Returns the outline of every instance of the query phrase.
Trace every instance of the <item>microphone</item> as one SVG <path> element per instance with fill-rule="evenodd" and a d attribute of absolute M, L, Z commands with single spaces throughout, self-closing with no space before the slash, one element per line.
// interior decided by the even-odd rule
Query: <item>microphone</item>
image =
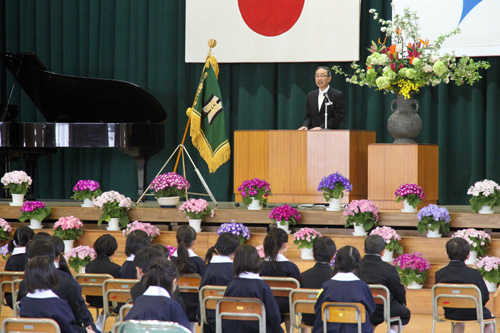
<path fill-rule="evenodd" d="M 327 102 L 326 104 L 328 105 L 332 105 L 332 103 L 328 96 L 329 95 L 325 92 L 324 94 L 323 92 L 324 97 L 326 98 Z"/>

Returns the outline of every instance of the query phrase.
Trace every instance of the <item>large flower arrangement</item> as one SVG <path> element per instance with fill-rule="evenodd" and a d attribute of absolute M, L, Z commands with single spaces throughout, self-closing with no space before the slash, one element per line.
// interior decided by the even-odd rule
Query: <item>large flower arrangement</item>
<path fill-rule="evenodd" d="M 273 223 L 278 223 L 283 226 L 286 225 L 285 221 L 289 221 L 289 225 L 295 225 L 301 218 L 300 214 L 297 209 L 295 209 L 291 206 L 287 204 L 273 208 L 268 218 L 273 219 Z"/>
<path fill-rule="evenodd" d="M 54 235 L 59 237 L 64 240 L 78 240 L 84 232 L 83 228 L 83 224 L 79 218 L 72 216 L 67 217 L 62 217 L 55 223 L 53 228 L 54 230 Z"/>
<path fill-rule="evenodd" d="M 81 245 L 74 248 L 68 252 L 65 256 L 66 260 L 68 261 L 68 265 L 78 272 L 80 267 L 84 267 L 91 261 L 96 258 L 96 253 L 94 249 L 88 246 Z"/>
<path fill-rule="evenodd" d="M 250 239 L 250 233 L 249 228 L 244 225 L 240 223 L 223 223 L 219 228 L 217 232 L 219 235 L 223 233 L 229 232 L 235 235 L 240 239 L 240 243 L 243 244 L 246 240 Z"/>
<path fill-rule="evenodd" d="M 192 198 L 185 202 L 179 207 L 179 211 L 184 213 L 188 219 L 203 219 L 207 215 L 211 214 L 213 211 L 206 200 L 202 199 L 196 199 Z"/>
<path fill-rule="evenodd" d="M 421 253 L 417 252 L 412 254 L 404 254 L 396 258 L 393 263 L 396 267 L 400 276 L 402 283 L 407 286 L 411 283 L 415 282 L 419 284 L 424 284 L 431 266 L 429 262 L 423 257 Z"/>
<path fill-rule="evenodd" d="M 479 181 L 469 188 L 467 194 L 472 196 L 470 203 L 473 210 L 477 212 L 481 209 L 482 206 L 488 206 L 492 208 L 498 205 L 500 201 L 500 186 L 495 182 L 491 180 L 482 180 L 484 181 Z"/>
<path fill-rule="evenodd" d="M 190 183 L 182 176 L 174 172 L 169 172 L 165 174 L 161 174 L 154 178 L 150 185 L 152 189 L 155 193 L 155 198 L 166 197 L 181 196 L 185 196 L 187 191 L 190 187 Z"/>
<path fill-rule="evenodd" d="M 397 203 L 403 200 L 407 200 L 408 204 L 415 208 L 417 207 L 421 200 L 423 200 L 425 197 L 423 190 L 421 187 L 415 184 L 411 183 L 412 184 L 404 184 L 399 187 L 395 192 L 396 202 Z"/>
<path fill-rule="evenodd" d="M 246 180 L 238 187 L 238 191 L 239 191 L 242 197 L 242 203 L 247 206 L 252 202 L 252 198 L 259 200 L 260 204 L 263 205 L 267 203 L 267 197 L 272 195 L 270 184 L 266 181 L 262 179 L 256 178 L 250 180 Z"/>
<path fill-rule="evenodd" d="M 311 228 L 302 228 L 296 232 L 294 234 L 294 244 L 298 245 L 298 249 L 305 248 L 309 248 L 310 250 L 313 246 L 317 238 L 322 237 L 321 233 Z"/>
<path fill-rule="evenodd" d="M 418 230 L 422 235 L 425 231 L 430 230 L 435 231 L 439 229 L 440 233 L 444 234 L 446 235 L 450 230 L 449 224 L 451 220 L 448 210 L 444 207 L 440 208 L 437 205 L 431 204 L 421 209 L 417 215 L 419 220 L 418 225 Z"/>
<path fill-rule="evenodd" d="M 26 172 L 17 170 L 11 172 L 5 173 L 1 180 L 2 184 L 4 185 L 5 189 L 10 191 L 11 194 L 25 194 L 32 183 L 32 178 L 27 175 Z"/>
<path fill-rule="evenodd" d="M 4 241 L 5 240 L 10 239 L 9 233 L 12 231 L 12 228 L 8 222 L 4 219 L 0 218 L 0 241 Z"/>
<path fill-rule="evenodd" d="M 96 197 L 102 194 L 102 190 L 100 189 L 100 185 L 97 181 L 91 180 L 80 180 L 74 185 L 73 189 L 74 195 L 70 198 L 77 200 L 83 201 L 85 199 L 93 200 Z"/>
<path fill-rule="evenodd" d="M 161 235 L 160 234 L 160 229 L 149 223 L 147 223 L 141 222 L 136 220 L 130 223 L 125 227 L 127 228 L 123 230 L 123 236 L 126 237 L 132 232 L 136 230 L 141 230 L 147 233 L 152 242 L 157 236 Z"/>
<path fill-rule="evenodd" d="M 343 198 L 344 194 L 343 190 L 349 192 L 352 190 L 352 185 L 349 180 L 340 173 L 336 172 L 325 177 L 323 177 L 318 186 L 318 191 L 322 191 L 324 197 L 327 202 L 332 198 L 337 198 L 335 199 Z"/>
<path fill-rule="evenodd" d="M 19 216 L 19 221 L 24 222 L 27 220 L 32 219 L 37 220 L 41 222 L 50 214 L 51 208 L 47 206 L 43 202 L 39 201 L 28 201 L 23 203 L 23 205 L 20 210 L 22 213 L 20 217 Z"/>
<path fill-rule="evenodd" d="M 482 258 L 475 264 L 481 273 L 481 276 L 487 281 L 494 283 L 500 283 L 500 258 L 496 257 L 487 256 Z"/>
<path fill-rule="evenodd" d="M 347 216 L 345 227 L 349 227 L 353 224 L 362 225 L 365 231 L 368 231 L 373 228 L 376 224 L 378 220 L 378 206 L 372 202 L 368 200 L 352 200 L 349 204 L 345 206 L 343 214 L 345 216 Z"/>
<path fill-rule="evenodd" d="M 491 236 L 487 233 L 483 231 L 474 229 L 470 227 L 469 229 L 465 229 L 455 232 L 452 236 L 452 238 L 463 238 L 469 243 L 471 247 L 471 251 L 477 251 L 479 256 L 483 256 L 487 254 L 491 243 Z"/>
<path fill-rule="evenodd" d="M 375 8 L 369 11 L 381 25 L 381 31 L 387 35 L 383 40 L 379 38 L 378 43 L 373 42 L 369 50 L 372 54 L 366 58 L 366 70 L 357 63 L 351 64 L 354 74 L 347 74 L 338 66 L 333 67 L 334 72 L 347 77 L 346 81 L 355 85 L 373 87 L 383 91 L 402 95 L 408 99 L 413 92 L 418 92 L 421 87 L 454 81 L 459 86 L 465 83 L 470 85 L 482 78 L 478 71 L 482 68 L 489 68 L 489 63 L 485 61 L 474 62 L 471 58 L 464 56 L 457 60 L 454 54 L 448 54 L 440 55 L 440 50 L 444 41 L 449 37 L 459 33 L 458 28 L 447 34 L 441 35 L 433 42 L 423 39 L 419 32 L 418 16 L 405 7 L 403 15 L 395 14 L 392 21 L 380 19 Z M 387 37 L 390 37 L 390 45 L 386 45 Z"/>
<path fill-rule="evenodd" d="M 384 226 L 382 227 L 377 227 L 369 233 L 372 235 L 378 235 L 382 237 L 386 242 L 385 249 L 389 251 L 393 251 L 394 253 L 403 254 L 403 249 L 400 244 L 401 240 L 401 236 L 391 227 Z"/>
<path fill-rule="evenodd" d="M 105 192 L 95 199 L 93 201 L 94 206 L 104 210 L 98 221 L 98 226 L 104 221 L 108 221 L 112 218 L 119 218 L 120 226 L 125 227 L 130 221 L 127 215 L 127 211 L 131 208 L 132 203 L 131 199 L 123 195 L 116 191 L 109 191 Z"/>

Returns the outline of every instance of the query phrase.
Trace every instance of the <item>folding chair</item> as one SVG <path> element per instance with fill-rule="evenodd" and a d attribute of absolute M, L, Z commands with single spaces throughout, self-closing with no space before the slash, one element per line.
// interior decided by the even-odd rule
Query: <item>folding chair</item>
<path fill-rule="evenodd" d="M 18 279 L 16 279 L 11 282 L 12 299 L 13 304 L 17 304 L 17 298 L 19 293 L 20 283 L 24 280 Z M 14 313 L 14 317 L 18 317 L 19 315 L 15 306 L 13 307 Z"/>
<path fill-rule="evenodd" d="M 476 321 L 480 324 L 480 332 L 483 333 L 485 324 L 494 324 L 494 332 L 496 332 L 496 323 L 495 318 L 489 319 L 483 319 L 483 309 L 482 296 L 480 290 L 476 285 L 468 284 L 435 284 L 432 289 L 432 301 L 433 317 L 432 332 L 435 332 L 435 326 L 436 322 L 450 322 L 452 331 L 453 332 L 455 326 L 455 322 L 462 322 L 464 323 Z M 455 320 L 447 319 L 438 313 L 439 307 L 454 308 L 468 308 L 475 309 L 477 318 L 476 320 Z"/>
<path fill-rule="evenodd" d="M 109 274 L 100 274 L 87 273 L 83 274 L 77 274 L 75 277 L 76 281 L 78 282 L 82 289 L 82 296 L 92 296 L 103 297 L 103 284 L 105 280 L 109 279 L 113 279 L 113 276 Z M 95 307 L 96 311 L 96 318 L 100 317 L 99 316 L 99 307 Z M 87 304 L 88 307 L 94 307 L 88 304 Z"/>
<path fill-rule="evenodd" d="M 4 298 L 4 293 L 12 293 L 12 286 L 11 282 L 14 280 L 18 279 L 22 280 L 24 277 L 24 272 L 22 271 L 5 271 L 0 273 L 0 293 L 1 291 L 0 300 L 0 313 L 1 311 L 2 305 L 7 305 Z M 15 299 L 14 298 L 12 304 L 16 303 L 15 302 Z"/>
<path fill-rule="evenodd" d="M 181 274 L 178 280 L 178 284 L 179 292 L 184 293 L 198 293 L 201 282 L 202 277 L 200 275 L 196 274 Z"/>
<path fill-rule="evenodd" d="M 200 313 L 200 321 L 201 323 L 200 328 L 200 332 L 203 332 L 203 328 L 205 324 L 208 324 L 206 314 L 206 310 L 216 310 L 217 300 L 222 298 L 227 287 L 225 286 L 206 285 L 200 289 L 199 295 Z"/>
<path fill-rule="evenodd" d="M 55 333 L 61 333 L 58 323 L 52 319 L 44 318 L 7 318 L 3 320 L 2 327 L 2 333 L 15 332 L 34 332 Z"/>
<path fill-rule="evenodd" d="M 259 321 L 259 333 L 266 333 L 266 317 L 265 306 L 259 299 L 255 298 L 225 297 L 217 300 L 216 309 L 216 333 L 222 333 L 222 320 L 224 319 L 228 320 Z"/>
<path fill-rule="evenodd" d="M 399 316 L 390 318 L 390 292 L 386 286 L 378 284 L 370 284 L 369 287 L 373 297 L 376 304 L 382 304 L 384 308 L 384 320 L 387 324 L 387 333 L 391 333 L 391 323 L 396 322 L 398 326 L 398 332 L 402 332 L 402 322 Z"/>
<path fill-rule="evenodd" d="M 191 331 L 178 323 L 152 320 L 130 320 L 122 322 L 118 322 L 113 325 L 111 332 L 116 333 L 130 333 L 161 332 L 184 333 L 191 333 Z"/>
<path fill-rule="evenodd" d="M 358 328 L 358 333 L 362 333 L 362 323 L 366 323 L 366 313 L 364 305 L 361 303 L 354 303 L 332 302 L 326 302 L 322 304 L 322 311 L 323 331 L 324 333 L 328 332 L 327 327 L 327 323 L 336 323 L 357 324 Z"/>
<path fill-rule="evenodd" d="M 295 289 L 300 288 L 300 284 L 295 278 L 287 277 L 278 277 L 262 276 L 263 280 L 270 286 L 272 292 L 275 297 L 289 297 L 290 292 Z"/>
<path fill-rule="evenodd" d="M 103 298 L 103 306 L 104 311 L 103 320 L 103 328 L 105 327 L 107 318 L 114 316 L 116 316 L 118 320 L 118 315 L 113 313 L 113 307 L 108 306 L 110 301 L 115 302 L 127 303 L 128 301 L 132 299 L 131 295 L 130 290 L 138 281 L 133 279 L 108 279 L 103 282 L 102 290 Z"/>
<path fill-rule="evenodd" d="M 290 308 L 290 328 L 292 333 L 295 327 L 297 329 L 306 328 L 312 327 L 302 323 L 302 314 L 315 314 L 314 308 L 317 298 L 320 289 L 311 289 L 299 288 L 291 291 L 289 296 Z"/>
<path fill-rule="evenodd" d="M 132 309 L 133 305 L 134 304 L 129 303 L 124 305 L 120 308 L 119 314 L 119 318 L 118 321 L 120 322 L 124 321 L 124 319 L 130 310 Z"/>

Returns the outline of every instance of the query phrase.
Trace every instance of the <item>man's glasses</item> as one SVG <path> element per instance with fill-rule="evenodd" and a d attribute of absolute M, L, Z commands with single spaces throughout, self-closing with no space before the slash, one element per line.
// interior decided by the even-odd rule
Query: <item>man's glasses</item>
<path fill-rule="evenodd" d="M 315 78 L 325 78 L 329 77 L 329 75 L 315 75 Z"/>

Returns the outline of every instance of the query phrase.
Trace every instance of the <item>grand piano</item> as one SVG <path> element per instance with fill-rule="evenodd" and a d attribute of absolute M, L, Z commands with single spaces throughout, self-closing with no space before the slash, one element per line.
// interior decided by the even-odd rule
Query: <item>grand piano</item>
<path fill-rule="evenodd" d="M 168 116 L 156 98 L 135 84 L 117 80 L 80 77 L 56 74 L 49 71 L 34 53 L 0 54 L 0 59 L 48 122 L 33 122 L 23 123 L 15 121 L 15 112 L 8 105 L 0 110 L 0 158 L 6 159 L 21 158 L 25 160 L 27 172 L 33 175 L 34 164 L 38 156 L 54 152 L 58 148 L 116 148 L 133 157 L 136 161 L 138 180 L 138 196 L 142 194 L 145 188 L 145 172 L 148 159 L 164 148 L 164 124 Z"/>

